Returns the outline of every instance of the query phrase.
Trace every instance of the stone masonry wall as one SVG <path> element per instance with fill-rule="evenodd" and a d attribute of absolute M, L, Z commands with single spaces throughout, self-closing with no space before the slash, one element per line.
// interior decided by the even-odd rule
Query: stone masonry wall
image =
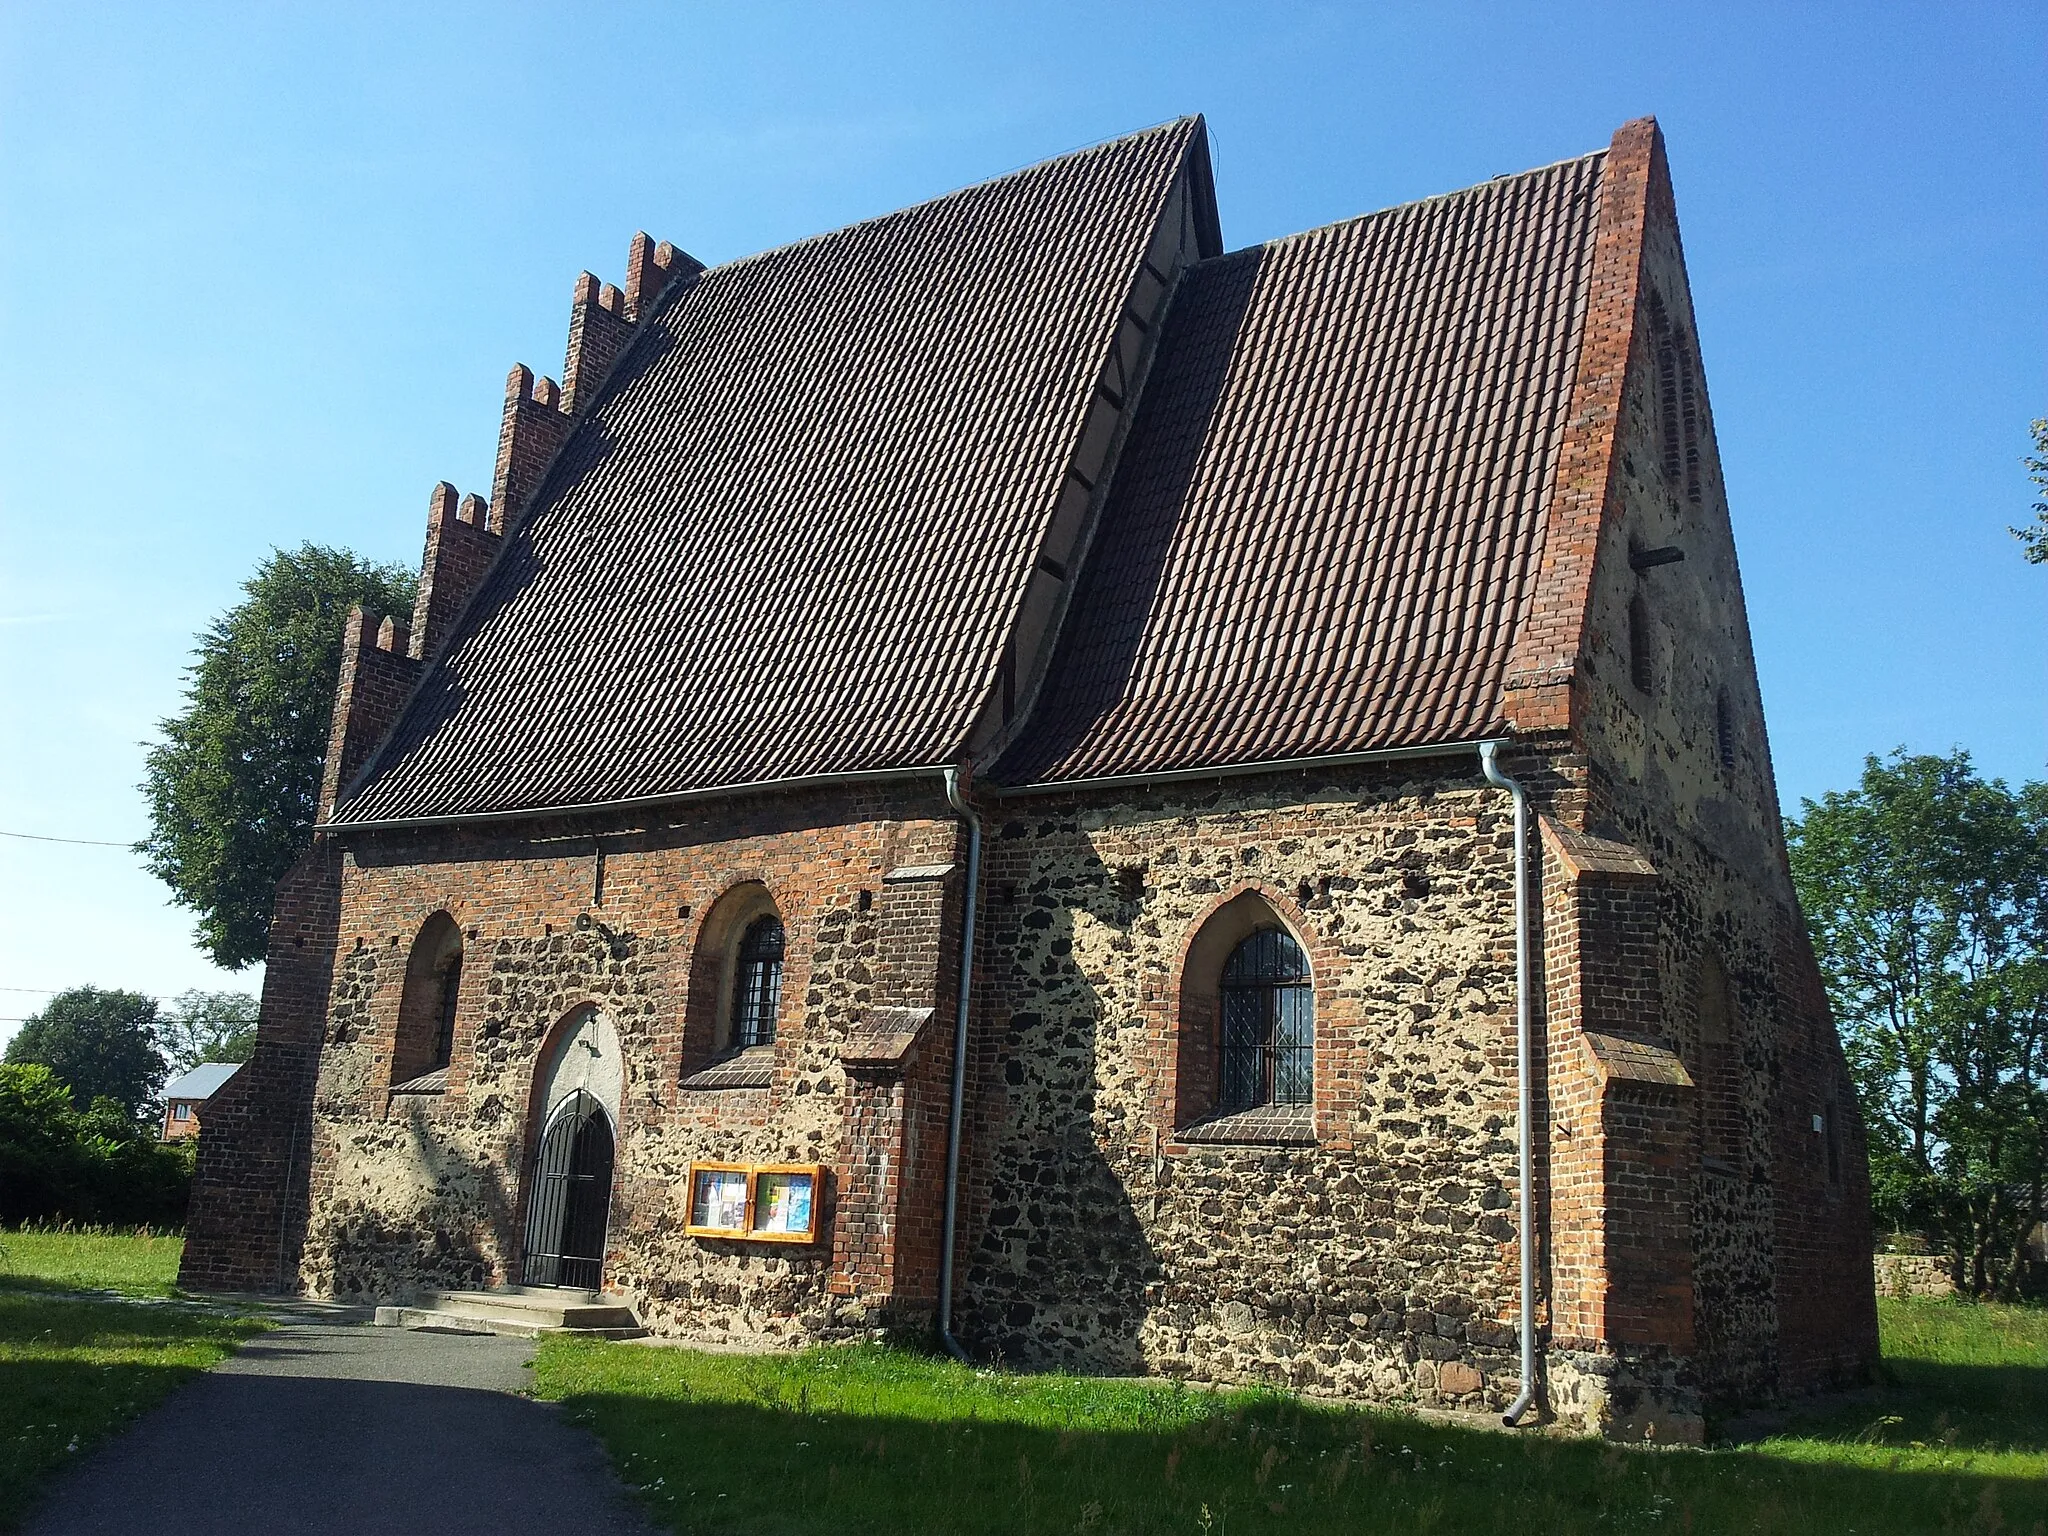
<path fill-rule="evenodd" d="M 1678 231 L 1660 155 L 1647 200 L 1636 320 L 1577 693 L 1576 732 L 1585 758 L 1584 829 L 1635 847 L 1658 871 L 1655 972 L 1664 998 L 1640 1032 L 1675 1052 L 1697 1080 L 1689 1194 L 1698 1382 L 1709 1397 L 1753 1397 L 1853 1377 L 1875 1359 L 1864 1145 L 1835 1034 L 1789 881 L 1761 700 Z M 1836 1106 L 1840 1178 L 1814 1177 L 1826 1161 L 1811 1119 L 1823 1103 Z M 1703 979 L 1716 960 L 1726 977 L 1727 1043 L 1716 1042 L 1703 1011 L 1714 990 Z"/>
<path fill-rule="evenodd" d="M 1112 798 L 1016 797 L 993 807 L 985 853 L 987 913 L 973 1085 L 961 1332 L 975 1348 L 1018 1362 L 1158 1372 L 1200 1380 L 1264 1380 L 1393 1400 L 1500 1405 L 1513 1395 L 1516 1292 L 1512 824 L 1509 798 L 1481 783 L 1475 763 L 1454 762 L 1415 773 L 1227 780 Z M 1314 1145 L 1204 1145 L 1177 1135 L 1170 1087 L 1183 956 L 1207 917 L 1241 891 L 1256 890 L 1304 944 L 1316 977 Z"/>
<path fill-rule="evenodd" d="M 710 1336 L 770 1339 L 833 1334 L 882 1323 L 931 1300 L 928 1277 L 899 1297 L 889 1274 L 833 1290 L 833 1234 L 898 1215 L 846 1208 L 831 1177 L 816 1248 L 691 1238 L 683 1233 L 686 1174 L 691 1160 L 845 1163 L 848 1077 L 840 1053 L 881 1003 L 943 1010 L 957 918 L 956 825 L 935 784 L 894 795 L 725 803 L 653 825 L 432 834 L 356 834 L 342 871 L 338 950 L 314 1111 L 313 1181 L 301 1281 L 311 1293 L 390 1298 L 418 1290 L 513 1281 L 523 1246 L 522 1186 L 538 1118 L 534 1079 L 559 1027 L 587 1002 L 601 1007 L 619 1032 L 626 1077 L 605 1278 L 656 1326 Z M 692 976 L 695 949 L 724 892 L 760 885 L 772 895 L 789 937 L 772 1077 L 767 1087 L 683 1089 L 685 1021 L 706 1015 L 691 986 L 725 984 L 715 967 Z M 442 1091 L 392 1093 L 394 1034 L 413 936 L 435 912 L 448 912 L 465 936 L 456 1048 Z M 949 1031 L 921 1037 L 899 1068 L 895 1099 L 919 1162 L 896 1182 L 912 1214 L 938 1206 L 929 1141 L 931 1077 L 948 1071 Z M 891 901 L 891 872 L 909 867 L 933 897 Z"/>

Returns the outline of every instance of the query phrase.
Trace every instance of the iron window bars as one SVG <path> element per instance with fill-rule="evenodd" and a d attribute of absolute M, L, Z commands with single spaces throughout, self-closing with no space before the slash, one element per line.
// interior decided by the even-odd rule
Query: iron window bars
<path fill-rule="evenodd" d="M 462 957 L 459 949 L 441 968 L 436 1041 L 431 1071 L 451 1065 L 462 967 Z"/>
<path fill-rule="evenodd" d="M 774 1042 L 776 1021 L 780 1001 L 785 940 L 784 927 L 779 917 L 771 915 L 758 918 L 746 928 L 736 957 L 732 1044 L 738 1050 Z"/>
<path fill-rule="evenodd" d="M 1313 987 L 1306 957 L 1292 936 L 1281 928 L 1256 930 L 1231 953 L 1222 977 L 1221 1109 L 1229 1113 L 1272 1105 L 1305 1105 L 1313 1102 Z"/>

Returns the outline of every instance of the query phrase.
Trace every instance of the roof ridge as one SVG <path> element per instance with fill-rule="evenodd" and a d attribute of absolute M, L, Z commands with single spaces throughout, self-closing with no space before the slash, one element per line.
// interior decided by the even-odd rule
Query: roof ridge
<path fill-rule="evenodd" d="M 1250 253 L 1280 248 L 1373 220 L 1470 196 L 1508 182 L 1522 181 L 1566 168 L 1604 159 L 1610 151 L 1604 147 L 1581 155 L 1570 156 L 1519 172 L 1505 173 L 1465 187 L 1385 206 L 1239 248 L 1208 259 L 1202 265 L 1224 262 Z"/>
<path fill-rule="evenodd" d="M 1117 147 L 1131 145 L 1200 123 L 1203 114 L 1193 113 L 1158 123 L 1131 133 L 1109 137 L 1051 156 L 898 208 L 712 265 L 697 274 L 697 280 L 738 269 L 828 240 L 918 214 L 938 206 Z M 678 293 L 686 285 L 671 285 Z"/>

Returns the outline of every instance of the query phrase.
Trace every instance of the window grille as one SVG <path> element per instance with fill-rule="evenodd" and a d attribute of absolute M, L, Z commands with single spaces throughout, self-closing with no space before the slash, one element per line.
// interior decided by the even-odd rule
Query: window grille
<path fill-rule="evenodd" d="M 1222 980 L 1221 1108 L 1227 1113 L 1272 1105 L 1300 1105 L 1313 1103 L 1313 991 L 1307 959 L 1290 933 L 1278 928 L 1256 931 L 1236 948 L 1227 961 Z"/>
<path fill-rule="evenodd" d="M 1716 709 L 1716 750 L 1721 771 L 1724 777 L 1732 776 L 1736 765 L 1736 737 L 1734 715 L 1731 695 L 1725 686 L 1717 692 Z"/>
<path fill-rule="evenodd" d="M 459 951 L 443 965 L 440 981 L 441 987 L 438 1003 L 437 1028 L 432 1070 L 448 1067 L 451 1063 L 462 966 L 462 958 Z"/>
<path fill-rule="evenodd" d="M 784 928 L 779 918 L 771 915 L 756 919 L 745 931 L 736 957 L 732 1041 L 733 1046 L 740 1049 L 773 1043 L 780 1000 L 785 942 Z"/>

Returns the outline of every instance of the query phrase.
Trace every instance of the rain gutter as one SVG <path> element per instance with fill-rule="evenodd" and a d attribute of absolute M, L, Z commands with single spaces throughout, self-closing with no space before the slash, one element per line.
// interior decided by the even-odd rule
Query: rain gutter
<path fill-rule="evenodd" d="M 1535 1238 L 1532 1171 L 1533 1150 L 1532 1010 L 1527 902 L 1528 880 L 1528 831 L 1527 798 L 1524 786 L 1498 769 L 1498 741 L 1479 743 L 1479 761 L 1489 783 L 1512 796 L 1514 823 L 1514 881 L 1519 1179 L 1520 1315 L 1520 1391 L 1502 1417 L 1504 1425 L 1516 1427 L 1535 1400 L 1539 1362 L 1535 1318 Z"/>

